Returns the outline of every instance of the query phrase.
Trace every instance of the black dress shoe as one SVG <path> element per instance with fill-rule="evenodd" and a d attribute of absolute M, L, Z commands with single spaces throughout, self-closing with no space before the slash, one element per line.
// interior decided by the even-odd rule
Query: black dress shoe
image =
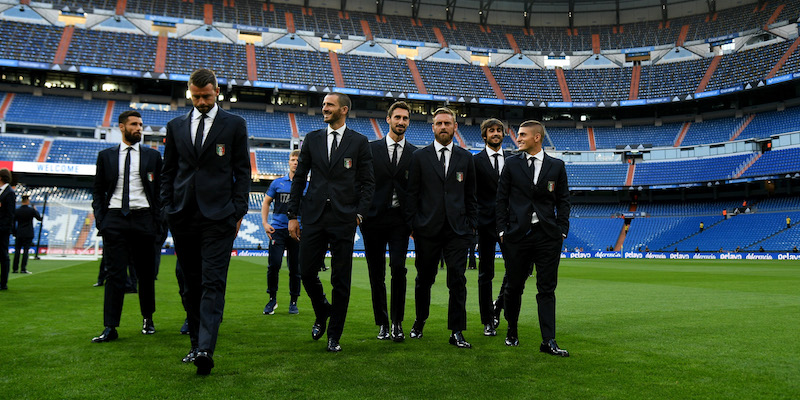
<path fill-rule="evenodd" d="M 144 318 L 143 321 L 142 334 L 149 335 L 153 334 L 156 332 L 154 326 L 154 324 L 152 318 Z"/>
<path fill-rule="evenodd" d="M 449 340 L 450 344 L 457 346 L 459 348 L 471 348 L 471 344 L 466 341 L 461 331 L 454 331 L 451 335 Z"/>
<path fill-rule="evenodd" d="M 492 323 L 494 328 L 497 329 L 499 325 L 502 312 L 503 308 L 498 306 L 497 302 L 496 300 L 493 304 L 493 319 Z"/>
<path fill-rule="evenodd" d="M 507 335 L 505 341 L 506 346 L 510 346 L 515 347 L 519 345 L 518 334 L 516 329 L 513 329 L 509 328 L 507 332 Z"/>
<path fill-rule="evenodd" d="M 118 335 L 117 330 L 113 327 L 106 327 L 103 332 L 99 336 L 95 337 L 91 340 L 94 343 L 99 343 L 112 341 L 117 339 Z"/>
<path fill-rule="evenodd" d="M 326 330 L 326 322 L 324 321 L 322 322 L 315 322 L 312 327 L 312 331 L 311 332 L 313 341 L 314 340 L 318 340 L 322 337 Z"/>
<path fill-rule="evenodd" d="M 546 353 L 551 355 L 563 357 L 569 357 L 568 351 L 563 349 L 559 348 L 555 340 L 554 339 L 550 339 L 541 343 L 540 348 L 540 352 Z"/>
<path fill-rule="evenodd" d="M 496 330 L 493 323 L 489 323 L 484 325 L 484 335 L 487 336 L 496 336 L 497 334 Z"/>
<path fill-rule="evenodd" d="M 190 333 L 189 329 L 188 320 L 185 320 L 184 323 L 180 329 L 180 333 L 183 335 L 187 335 Z"/>
<path fill-rule="evenodd" d="M 204 351 L 198 351 L 194 360 L 194 364 L 197 368 L 196 375 L 206 375 L 210 374 L 211 370 L 214 366 L 214 363 L 212 357 L 208 352 Z"/>
<path fill-rule="evenodd" d="M 338 352 L 342 351 L 342 349 L 337 339 L 328 338 L 327 351 L 330 352 Z"/>
<path fill-rule="evenodd" d="M 391 335 L 389 325 L 381 325 L 380 328 L 377 338 L 379 340 L 387 340 L 391 338 Z"/>
<path fill-rule="evenodd" d="M 401 322 L 396 322 L 398 323 L 393 323 L 391 327 L 391 336 L 392 340 L 396 342 L 400 342 L 404 341 L 405 338 Z"/>
<path fill-rule="evenodd" d="M 198 349 L 193 347 L 190 351 L 182 360 L 183 363 L 193 363 L 197 355 L 198 351 Z"/>
<path fill-rule="evenodd" d="M 415 321 L 410 332 L 410 337 L 413 338 L 419 339 L 423 337 L 423 330 L 425 322 L 426 321 L 419 321 L 415 320 Z"/>

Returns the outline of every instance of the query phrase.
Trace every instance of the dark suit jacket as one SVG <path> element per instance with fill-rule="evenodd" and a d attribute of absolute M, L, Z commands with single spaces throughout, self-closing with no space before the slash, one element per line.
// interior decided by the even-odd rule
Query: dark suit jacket
<path fill-rule="evenodd" d="M 433 143 L 415 152 L 412 157 L 409 175 L 407 205 L 405 209 L 406 220 L 416 235 L 431 237 L 439 233 L 445 223 L 449 223 L 453 231 L 459 235 L 472 235 L 477 224 L 476 174 L 472 154 L 466 150 L 454 145 L 446 178 L 445 177 Z"/>
<path fill-rule="evenodd" d="M 544 231 L 554 239 L 560 239 L 568 234 L 570 208 L 568 182 L 564 162 L 545 153 L 537 185 L 533 185 L 533 177 L 524 152 L 506 158 L 504 167 L 498 187 L 497 198 L 497 233 L 503 232 L 505 238 L 522 238 L 530 229 L 531 214 L 535 211 Z"/>
<path fill-rule="evenodd" d="M 42 217 L 38 211 L 27 205 L 22 205 L 15 211 L 15 219 L 13 232 L 16 238 L 21 239 L 31 239 L 34 237 L 33 220 L 35 218 L 41 222 Z"/>
<path fill-rule="evenodd" d="M 321 217 L 328 199 L 331 203 L 331 211 L 338 221 L 349 224 L 355 222 L 357 213 L 366 218 L 375 189 L 375 181 L 373 171 L 373 161 L 368 139 L 363 135 L 349 128 L 343 133 L 335 152 L 329 162 L 326 134 L 328 129 L 324 128 L 309 133 L 305 136 L 298 159 L 298 165 L 292 183 L 288 212 L 298 214 L 302 207 L 302 221 L 304 225 L 316 223 Z M 308 185 L 307 192 L 303 194 L 310 171 L 311 179 Z"/>
<path fill-rule="evenodd" d="M 496 201 L 497 187 L 499 178 L 495 173 L 493 161 L 489 158 L 485 149 L 474 155 L 474 159 L 476 175 L 478 210 L 478 226 L 482 226 L 491 225 L 493 228 L 496 224 Z M 509 152 L 503 151 L 504 158 Z"/>
<path fill-rule="evenodd" d="M 191 138 L 191 112 L 170 121 L 167 125 L 164 160 L 162 175 L 161 200 L 167 214 L 174 214 L 180 212 L 191 202 L 196 201 L 202 215 L 211 220 L 221 220 L 233 215 L 238 220 L 247 213 L 251 176 L 250 156 L 246 123 L 243 118 L 225 111 L 218 106 L 218 111 L 204 143 L 199 157 L 195 154 L 194 144 Z"/>
<path fill-rule="evenodd" d="M 0 196 L 0 232 L 4 232 L 6 236 L 12 231 L 13 222 L 15 213 L 16 203 L 16 195 L 11 184 L 9 185 Z"/>
<path fill-rule="evenodd" d="M 108 211 L 109 203 L 114 193 L 120 172 L 119 167 L 119 153 L 121 144 L 103 150 L 98 153 L 96 173 L 94 183 L 92 205 L 98 230 L 102 231 L 104 227 L 103 223 Z M 150 209 L 156 222 L 160 219 L 161 202 L 159 197 L 160 175 L 162 164 L 160 153 L 156 150 L 140 144 L 140 156 L 139 173 L 146 197 L 150 205 Z"/>
<path fill-rule="evenodd" d="M 400 158 L 396 167 L 391 163 L 391 155 L 386 143 L 388 138 L 384 138 L 370 142 L 370 146 L 373 156 L 373 167 L 375 178 L 375 191 L 368 215 L 370 217 L 374 217 L 383 213 L 391 207 L 393 191 L 397 192 L 401 211 L 406 204 L 408 176 L 412 155 L 418 148 L 412 144 L 407 139 Z"/>

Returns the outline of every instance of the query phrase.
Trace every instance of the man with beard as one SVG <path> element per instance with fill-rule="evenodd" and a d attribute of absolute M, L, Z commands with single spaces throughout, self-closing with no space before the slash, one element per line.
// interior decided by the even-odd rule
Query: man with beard
<path fill-rule="evenodd" d="M 244 119 L 221 109 L 216 103 L 220 91 L 215 74 L 207 69 L 198 69 L 190 76 L 188 86 L 194 108 L 187 114 L 176 118 L 167 123 L 161 197 L 175 244 L 175 248 L 185 281 L 184 301 L 189 321 L 191 350 L 182 361 L 195 363 L 198 375 L 208 375 L 214 366 L 213 355 L 224 310 L 227 275 L 233 245 L 239 223 L 247 212 L 251 175 L 250 157 L 246 123 Z"/>
<path fill-rule="evenodd" d="M 349 304 L 355 227 L 361 224 L 368 212 L 375 188 L 371 153 L 368 139 L 363 135 L 346 127 L 345 121 L 351 107 L 351 102 L 347 94 L 331 93 L 324 97 L 322 111 L 327 127 L 307 134 L 302 145 L 296 172 L 292 182 L 288 213 L 288 227 L 291 237 L 300 241 L 300 262 L 301 280 L 310 299 L 316 316 L 312 329 L 312 339 L 319 340 L 327 329 L 328 333 L 327 352 L 341 352 L 340 341 Z M 331 282 L 333 289 L 332 304 L 326 299 L 323 287 L 318 275 L 329 244 L 331 253 Z M 302 208 L 302 235 L 297 217 Z M 307 187 L 307 193 L 303 195 L 309 172 L 312 176 Z"/>
<path fill-rule="evenodd" d="M 540 122 L 531 120 L 522 123 L 518 131 L 517 143 L 521 153 L 507 158 L 498 186 L 496 211 L 498 236 L 505 245 L 504 252 L 507 269 L 507 286 L 505 294 L 505 316 L 508 323 L 508 329 L 505 344 L 511 346 L 519 346 L 517 325 L 520 311 L 522 294 L 531 269 L 531 262 L 535 265 L 539 325 L 542 337 L 539 351 L 555 356 L 568 357 L 570 353 L 558 347 L 555 340 L 556 328 L 555 323 L 557 274 L 563 240 L 568 235 L 570 207 L 568 182 L 564 162 L 548 155 L 542 150 L 542 141 L 546 134 L 545 128 Z"/>
<path fill-rule="evenodd" d="M 404 314 L 407 280 L 405 263 L 410 231 L 404 221 L 403 210 L 406 200 L 408 170 L 412 156 L 417 147 L 407 141 L 404 135 L 410 122 L 410 108 L 405 102 L 399 101 L 390 106 L 386 120 L 391 128 L 384 138 L 370 143 L 373 156 L 373 167 L 376 181 L 375 192 L 367 217 L 361 227 L 364 243 L 372 296 L 373 311 L 376 325 L 380 327 L 377 339 L 382 340 L 391 339 L 397 342 L 405 340 L 402 325 Z M 389 252 L 389 265 L 391 273 L 391 329 L 387 305 L 387 298 L 385 281 L 386 269 L 385 253 L 388 245 Z"/>
<path fill-rule="evenodd" d="M 449 342 L 459 348 L 471 348 L 461 332 L 466 329 L 466 283 L 465 272 L 468 252 L 477 221 L 476 178 L 473 158 L 470 152 L 453 144 L 453 137 L 457 128 L 454 112 L 446 107 L 435 110 L 432 128 L 435 136 L 434 143 L 415 152 L 412 157 L 408 182 L 407 206 L 404 213 L 414 235 L 417 255 L 415 263 L 417 274 L 415 289 L 416 319 L 410 333 L 410 338 L 422 338 L 424 325 L 430 312 L 431 289 L 437 273 L 437 267 L 442 256 L 447 268 L 447 285 L 449 289 L 448 329 L 452 331 Z"/>
<path fill-rule="evenodd" d="M 503 307 L 503 292 L 506 282 L 505 274 L 496 303 L 492 301 L 492 283 L 495 273 L 495 248 L 498 241 L 496 230 L 496 203 L 497 183 L 504 166 L 505 155 L 502 149 L 502 142 L 505 136 L 505 125 L 497 119 L 491 118 L 484 121 L 481 125 L 481 135 L 486 144 L 486 148 L 474 156 L 474 160 L 477 179 L 478 225 L 479 260 L 478 271 L 478 298 L 480 314 L 485 336 L 495 336 L 500 314 Z M 500 242 L 501 252 L 504 246 Z"/>
<path fill-rule="evenodd" d="M 159 152 L 140 144 L 143 125 L 141 115 L 135 111 L 125 111 L 117 118 L 122 135 L 122 144 L 101 151 L 98 155 L 92 202 L 97 228 L 103 237 L 105 266 L 107 273 L 104 300 L 104 331 L 91 341 L 95 343 L 107 342 L 117 339 L 118 334 L 116 329 L 119 325 L 124 299 L 128 265 L 132 260 L 139 282 L 139 302 L 143 319 L 142 334 L 154 334 L 155 330 L 152 316 L 155 309 L 154 276 L 154 264 L 155 256 L 153 243 L 160 230 L 160 206 L 159 191 L 162 162 Z"/>

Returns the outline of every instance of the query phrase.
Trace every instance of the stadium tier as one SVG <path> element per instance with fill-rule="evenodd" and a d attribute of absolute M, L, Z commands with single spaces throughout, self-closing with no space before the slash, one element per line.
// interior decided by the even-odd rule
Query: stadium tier
<path fill-rule="evenodd" d="M 627 174 L 628 168 L 626 164 L 617 163 L 613 164 L 607 163 L 596 163 L 578 164 L 566 163 L 566 169 L 568 176 L 568 182 L 571 187 L 603 187 L 624 186 Z"/>
<path fill-rule="evenodd" d="M 681 251 L 692 251 L 697 247 L 704 251 L 717 251 L 721 247 L 730 252 L 738 247 L 752 251 L 762 246 L 769 251 L 788 251 L 800 243 L 800 200 L 796 197 L 765 198 L 752 204 L 752 214 L 741 214 L 724 219 L 721 210 L 734 208 L 739 205 L 733 201 L 647 202 L 638 203 L 637 212 L 647 212 L 647 217 L 632 218 L 623 245 L 623 251 L 638 251 L 640 247 L 656 251 L 671 251 L 676 248 Z M 33 204 L 41 211 L 46 195 L 48 199 L 41 244 L 46 247 L 54 240 L 64 241 L 63 237 L 81 238 L 83 246 L 89 246 L 97 235 L 90 213 L 92 195 L 90 190 L 52 187 L 26 187 L 21 185 L 16 188 L 17 196 L 29 195 Z M 631 205 L 627 202 L 612 203 L 573 204 L 570 219 L 570 233 L 564 244 L 570 251 L 579 247 L 586 251 L 604 250 L 609 246 L 614 246 L 623 230 L 625 219 L 619 217 L 620 213 L 629 211 Z M 265 193 L 251 192 L 248 201 L 249 210 L 233 247 L 242 249 L 268 248 L 268 240 L 261 223 L 260 209 Z M 276 169 L 282 168 L 282 174 L 286 171 L 286 153 L 273 152 L 277 158 L 273 161 Z M 356 251 L 364 250 L 361 233 L 357 230 Z M 787 229 L 785 223 L 786 216 L 791 217 L 792 227 Z M 699 222 L 704 222 L 705 230 L 699 233 Z M 270 151 L 256 150 L 263 156 Z M 34 221 L 37 233 L 39 221 Z M 172 244 L 171 236 L 166 242 Z"/>
<path fill-rule="evenodd" d="M 644 162 L 637 164 L 632 184 L 636 186 L 641 185 L 655 185 L 674 184 L 690 182 L 701 182 L 730 179 L 735 177 L 737 172 L 742 168 L 748 160 L 755 156 L 755 152 L 730 156 L 708 157 L 689 160 L 657 161 Z"/>
<path fill-rule="evenodd" d="M 28 135 L 10 135 L 6 134 L 0 136 L 0 159 L 20 161 L 27 161 L 31 162 L 36 161 L 44 141 L 42 138 Z"/>
<path fill-rule="evenodd" d="M 718 11 L 710 16 L 705 13 L 669 19 L 666 23 L 660 20 L 639 22 L 609 26 L 580 26 L 573 29 L 550 26 L 532 26 L 530 30 L 511 25 L 481 25 L 467 22 L 447 23 L 441 20 L 423 18 L 414 20 L 407 16 L 393 15 L 377 15 L 366 12 L 304 7 L 297 5 L 251 0 L 238 0 L 234 3 L 218 0 L 200 2 L 159 0 L 155 1 L 131 0 L 126 2 L 125 12 L 143 15 L 162 16 L 201 21 L 205 18 L 205 5 L 210 6 L 214 22 L 270 28 L 287 29 L 286 15 L 290 13 L 295 29 L 322 34 L 363 37 L 369 35 L 363 28 L 365 23 L 374 38 L 381 38 L 438 43 L 437 31 L 449 46 L 469 46 L 496 49 L 511 48 L 507 35 L 512 35 L 521 50 L 544 51 L 584 51 L 593 49 L 593 36 L 597 35 L 597 42 L 602 48 L 618 49 L 675 44 L 685 28 L 685 41 L 702 40 L 760 28 L 775 21 L 796 21 L 798 14 L 798 5 L 794 2 L 769 2 L 743 5 Z M 77 7 L 115 11 L 118 2 L 107 0 L 81 1 L 50 0 L 41 2 L 52 4 L 54 8 Z M 524 9 L 520 3 L 519 9 L 520 15 Z"/>

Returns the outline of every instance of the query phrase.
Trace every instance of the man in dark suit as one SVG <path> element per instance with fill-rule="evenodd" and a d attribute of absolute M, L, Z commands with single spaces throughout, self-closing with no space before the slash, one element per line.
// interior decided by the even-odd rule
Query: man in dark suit
<path fill-rule="evenodd" d="M 301 281 L 311 301 L 316 317 L 312 330 L 312 338 L 317 341 L 328 330 L 327 350 L 331 352 L 342 351 L 339 341 L 342 334 L 349 302 L 355 229 L 367 214 L 373 195 L 375 185 L 369 140 L 363 135 L 346 127 L 345 120 L 351 106 L 349 96 L 338 93 L 332 93 L 325 96 L 322 111 L 327 127 L 307 134 L 302 145 L 297 169 L 292 181 L 288 212 L 288 228 L 291 237 L 300 241 L 301 232 L 297 216 L 301 208 L 303 226 L 300 244 L 300 263 Z M 328 303 L 318 273 L 329 244 L 331 253 L 331 282 L 333 289 L 332 304 Z M 310 171 L 311 177 L 306 194 L 302 194 Z M 328 316 L 331 322 L 326 327 Z"/>
<path fill-rule="evenodd" d="M 417 277 L 415 287 L 416 319 L 410 333 L 410 338 L 422 338 L 424 325 L 430 311 L 431 289 L 437 273 L 437 267 L 443 255 L 447 269 L 447 285 L 449 289 L 448 329 L 452 331 L 449 342 L 460 348 L 472 347 L 464 338 L 462 331 L 466 329 L 466 283 L 465 272 L 468 252 L 477 221 L 476 178 L 473 157 L 468 151 L 455 145 L 453 139 L 457 126 L 454 112 L 446 107 L 435 110 L 432 128 L 435 136 L 434 143 L 415 152 L 412 158 L 409 174 L 407 204 L 405 209 L 406 221 L 410 224 L 415 241 Z"/>
<path fill-rule="evenodd" d="M 10 184 L 12 179 L 11 173 L 8 169 L 4 168 L 0 170 L 0 250 L 0 281 L 0 290 L 8 290 L 7 284 L 10 270 L 10 261 L 7 249 L 9 246 L 9 236 L 12 230 L 16 204 L 16 195 Z"/>
<path fill-rule="evenodd" d="M 474 160 L 477 179 L 478 225 L 479 260 L 478 269 L 478 298 L 480 314 L 485 336 L 495 336 L 500 314 L 503 307 L 503 292 L 505 288 L 506 280 L 505 275 L 497 300 L 492 303 L 492 283 L 495 273 L 495 248 L 499 242 L 496 231 L 496 203 L 497 183 L 504 166 L 505 155 L 502 148 L 502 143 L 505 136 L 505 124 L 497 119 L 491 118 L 484 121 L 481 125 L 481 135 L 487 146 L 483 150 L 474 156 Z M 501 252 L 504 246 L 500 243 Z"/>
<path fill-rule="evenodd" d="M 569 355 L 567 351 L 559 348 L 555 340 L 555 292 L 562 244 L 568 233 L 570 208 L 568 183 L 564 162 L 545 154 L 542 148 L 542 141 L 546 133 L 544 126 L 538 121 L 525 121 L 519 128 L 517 142 L 521 153 L 507 158 L 498 186 L 497 199 L 497 232 L 505 246 L 504 255 L 506 259 L 507 283 L 505 298 L 505 316 L 508 323 L 508 330 L 505 342 L 507 346 L 519 346 L 517 325 L 525 282 L 530 274 L 531 263 L 535 264 L 536 274 L 538 316 L 542 339 L 540 351 L 548 354 L 565 357 Z"/>
<path fill-rule="evenodd" d="M 13 269 L 14 273 L 20 272 L 26 274 L 32 273 L 27 270 L 28 255 L 34 236 L 33 219 L 42 220 L 42 216 L 30 203 L 29 196 L 23 194 L 21 206 L 15 212 L 15 218 L 13 231 L 15 236 L 15 251 Z M 22 262 L 20 269 L 20 257 Z"/>
<path fill-rule="evenodd" d="M 376 325 L 380 326 L 377 339 L 382 340 L 391 339 L 400 343 L 405 338 L 402 326 L 404 315 L 407 280 L 405 263 L 410 231 L 404 221 L 403 209 L 406 201 L 408 170 L 413 153 L 418 148 L 406 140 L 404 134 L 410 122 L 410 107 L 404 102 L 400 101 L 391 105 L 386 119 L 390 129 L 384 138 L 370 143 L 373 156 L 373 167 L 376 181 L 375 192 L 367 217 L 361 227 L 371 287 L 373 311 Z M 385 281 L 386 269 L 385 253 L 388 245 L 389 252 L 389 265 L 391 272 L 391 329 L 387 305 L 387 298 Z"/>
<path fill-rule="evenodd" d="M 91 340 L 96 343 L 107 342 L 117 339 L 118 334 L 116 329 L 119 325 L 123 304 L 128 266 L 132 262 L 139 280 L 139 301 L 143 321 L 142 334 L 155 334 L 152 315 L 155 310 L 154 271 L 154 249 L 152 244 L 159 230 L 160 210 L 159 188 L 160 184 L 161 157 L 159 151 L 140 145 L 143 125 L 141 115 L 135 111 L 124 111 L 118 118 L 123 144 L 102 150 L 98 155 L 92 202 L 97 228 L 103 235 L 105 268 L 107 272 L 104 300 L 104 332 Z"/>
<path fill-rule="evenodd" d="M 200 375 L 208 375 L 214 365 L 213 356 L 223 312 L 228 268 L 238 224 L 247 212 L 251 173 L 247 129 L 245 119 L 222 110 L 216 103 L 219 90 L 215 74 L 208 69 L 198 69 L 191 74 L 188 85 L 194 107 L 190 113 L 171 120 L 167 125 L 161 197 L 175 244 L 175 248 L 185 279 L 184 299 L 188 310 L 191 349 L 183 362 L 194 362 Z"/>

